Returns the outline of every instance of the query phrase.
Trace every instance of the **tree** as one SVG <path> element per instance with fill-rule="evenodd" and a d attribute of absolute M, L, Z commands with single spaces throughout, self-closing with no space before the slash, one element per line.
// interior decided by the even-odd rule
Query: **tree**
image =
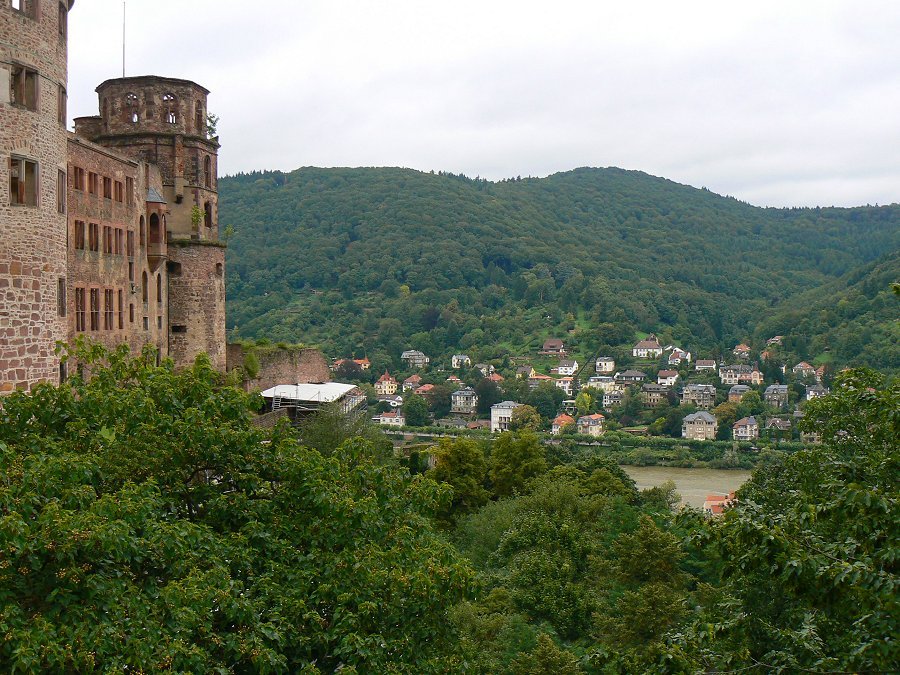
<path fill-rule="evenodd" d="M 556 415 L 560 405 L 566 396 L 561 389 L 550 383 L 543 383 L 531 391 L 525 401 L 529 405 L 535 408 L 545 420 L 553 419 Z"/>
<path fill-rule="evenodd" d="M 435 418 L 441 418 L 446 416 L 450 411 L 452 404 L 452 400 L 451 396 L 453 392 L 452 388 L 445 384 L 438 384 L 431 390 L 429 400 L 430 408 Z"/>
<path fill-rule="evenodd" d="M 590 413 L 593 405 L 593 398 L 590 393 L 583 391 L 576 396 L 575 402 L 576 408 L 579 415 L 586 415 Z"/>
<path fill-rule="evenodd" d="M 407 396 L 403 403 L 402 408 L 408 426 L 426 426 L 429 420 L 428 411 L 428 402 L 421 396 L 412 394 Z"/>
<path fill-rule="evenodd" d="M 453 490 L 452 502 L 439 513 L 447 521 L 452 521 L 462 515 L 476 510 L 488 501 L 490 494 L 484 486 L 484 482 L 487 476 L 487 463 L 482 448 L 472 439 L 441 439 L 440 444 L 429 449 L 435 460 L 435 466 L 426 474 L 435 481 L 448 484 Z"/>
<path fill-rule="evenodd" d="M 543 425 L 542 417 L 534 407 L 527 405 L 521 405 L 513 410 L 509 426 L 510 431 L 515 431 L 526 430 L 534 432 L 540 430 Z"/>
<path fill-rule="evenodd" d="M 496 383 L 486 378 L 482 378 L 478 382 L 475 387 L 476 394 L 478 395 L 477 412 L 482 415 L 489 414 L 491 406 L 502 401 L 501 393 Z"/>
<path fill-rule="evenodd" d="M 2 525 L 0 529 L 0 621 L 4 626 L 0 667 L 5 672 L 62 672 L 138 670 L 204 672 L 309 672 L 350 668 L 363 672 L 428 671 L 453 656 L 442 649 L 450 639 L 446 608 L 468 596 L 472 575 L 465 562 L 433 531 L 430 516 L 448 495 L 437 483 L 380 461 L 365 441 L 347 441 L 329 457 L 299 445 L 287 425 L 266 432 L 251 422 L 259 399 L 222 384 L 222 378 L 202 355 L 193 367 L 175 373 L 170 361 L 155 368 L 153 353 L 129 359 L 126 346 L 112 354 L 94 347 L 77 350 L 77 359 L 92 376 L 87 381 L 76 372 L 61 386 L 38 385 L 30 394 L 16 393 L 4 399 L 0 435 Z"/>
<path fill-rule="evenodd" d="M 716 597 L 710 597 L 690 632 L 685 633 L 690 649 L 706 667 L 730 669 L 753 666 L 772 671 L 851 672 L 895 672 L 900 662 L 900 646 L 893 637 L 900 631 L 896 553 L 898 546 L 900 454 L 896 451 L 900 429 L 900 383 L 887 387 L 882 376 L 860 369 L 837 375 L 831 395 L 808 403 L 803 427 L 821 434 L 823 443 L 781 459 L 771 470 L 757 472 L 738 493 L 738 503 L 720 519 L 698 530 L 697 540 L 719 564 L 723 587 Z"/>
<path fill-rule="evenodd" d="M 360 365 L 351 359 L 344 359 L 335 371 L 335 378 L 338 380 L 343 380 L 353 382 L 361 380 L 365 378 L 365 372 Z"/>
<path fill-rule="evenodd" d="M 507 432 L 502 434 L 495 442 L 492 449 L 489 475 L 495 494 L 502 497 L 522 491 L 528 480 L 546 471 L 547 466 L 543 447 L 537 437 L 531 431 L 518 434 Z"/>

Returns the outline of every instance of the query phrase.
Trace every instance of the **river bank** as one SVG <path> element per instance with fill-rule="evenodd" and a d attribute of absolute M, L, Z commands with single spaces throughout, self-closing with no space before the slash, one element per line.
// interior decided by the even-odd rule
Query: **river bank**
<path fill-rule="evenodd" d="M 636 483 L 639 490 L 657 486 L 668 480 L 673 480 L 684 504 L 698 508 L 702 507 L 706 494 L 726 494 L 735 490 L 750 478 L 752 471 L 742 470 L 699 468 L 680 468 L 660 466 L 621 466 Z"/>

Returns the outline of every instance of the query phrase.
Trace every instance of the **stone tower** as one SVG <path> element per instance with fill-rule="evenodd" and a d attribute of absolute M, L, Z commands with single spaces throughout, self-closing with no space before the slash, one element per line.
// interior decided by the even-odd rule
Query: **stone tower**
<path fill-rule="evenodd" d="M 160 217 L 147 219 L 151 264 L 165 267 L 168 292 L 168 353 L 178 365 L 187 365 L 201 352 L 208 353 L 214 366 L 225 371 L 225 330 L 224 243 L 219 242 L 217 194 L 217 164 L 218 138 L 210 135 L 207 123 L 207 90 L 191 81 L 154 76 L 109 79 L 97 87 L 101 113 L 99 117 L 77 118 L 76 134 L 148 165 L 155 165 L 161 174 L 163 193 L 159 195 L 147 194 L 147 201 L 161 203 Z"/>
<path fill-rule="evenodd" d="M 56 342 L 66 339 L 66 156 L 67 18 L 74 1 L 42 2 L 35 0 L 8 0 L 0 4 L 0 198 L 0 393 L 27 388 L 42 380 L 56 384 L 63 373 L 54 351 Z"/>

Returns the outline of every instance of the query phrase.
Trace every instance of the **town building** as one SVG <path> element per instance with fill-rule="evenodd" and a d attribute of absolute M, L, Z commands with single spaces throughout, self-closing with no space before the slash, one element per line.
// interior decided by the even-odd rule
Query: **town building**
<path fill-rule="evenodd" d="M 558 375 L 567 376 L 576 375 L 574 374 L 578 371 L 579 363 L 575 360 L 562 359 L 559 363 L 556 370 Z"/>
<path fill-rule="evenodd" d="M 788 402 L 788 386 L 781 384 L 773 384 L 766 387 L 763 396 L 765 403 L 776 408 L 782 408 L 786 406 Z"/>
<path fill-rule="evenodd" d="M 615 372 L 615 360 L 613 357 L 605 356 L 600 356 L 595 361 L 595 371 L 599 374 L 610 374 Z"/>
<path fill-rule="evenodd" d="M 566 426 L 575 425 L 575 419 L 568 414 L 563 413 L 559 415 L 552 421 L 551 430 L 551 434 L 555 435 L 559 435 Z"/>
<path fill-rule="evenodd" d="M 685 416 L 682 422 L 682 437 L 691 440 L 715 440 L 717 429 L 717 422 L 715 417 L 706 411 L 701 411 Z"/>
<path fill-rule="evenodd" d="M 671 347 L 671 352 L 668 358 L 668 365 L 672 366 L 676 366 L 680 365 L 684 362 L 689 363 L 691 360 L 691 353 L 676 347 Z"/>
<path fill-rule="evenodd" d="M 717 362 L 713 359 L 698 359 L 695 363 L 695 371 L 710 371 L 716 374 L 717 368 Z"/>
<path fill-rule="evenodd" d="M 386 403 L 392 408 L 399 408 L 403 405 L 403 400 L 402 396 L 395 394 L 391 395 L 381 395 L 377 396 L 377 401 Z"/>
<path fill-rule="evenodd" d="M 829 389 L 819 384 L 814 384 L 806 387 L 805 398 L 808 401 L 817 398 L 823 397 L 829 394 Z"/>
<path fill-rule="evenodd" d="M 390 375 L 388 371 L 386 371 L 375 383 L 374 387 L 376 394 L 382 396 L 396 394 L 398 387 L 398 382 Z"/>
<path fill-rule="evenodd" d="M 539 354 L 548 355 L 554 355 L 565 356 L 566 352 L 563 341 L 555 338 L 551 338 L 544 341 L 542 348 L 539 352 Z"/>
<path fill-rule="evenodd" d="M 646 339 L 639 341 L 633 346 L 632 355 L 634 358 L 647 359 L 659 358 L 663 354 L 663 349 L 655 335 L 651 335 Z"/>
<path fill-rule="evenodd" d="M 684 386 L 681 395 L 681 401 L 683 405 L 692 404 L 699 408 L 706 409 L 712 408 L 715 404 L 716 391 L 715 386 L 707 384 L 699 384 L 691 383 Z"/>
<path fill-rule="evenodd" d="M 523 404 L 511 401 L 504 401 L 491 406 L 491 417 L 490 430 L 495 433 L 508 431 L 513 411 Z"/>
<path fill-rule="evenodd" d="M 451 357 L 451 368 L 456 369 L 470 367 L 472 362 L 470 357 L 465 354 L 456 354 Z"/>
<path fill-rule="evenodd" d="M 659 371 L 657 374 L 657 384 L 666 387 L 673 387 L 677 382 L 679 375 L 677 371 L 665 369 Z"/>
<path fill-rule="evenodd" d="M 422 352 L 418 350 L 407 350 L 401 353 L 401 359 L 408 368 L 424 368 L 431 360 Z"/>
<path fill-rule="evenodd" d="M 560 389 L 568 396 L 572 396 L 574 388 L 574 377 L 561 377 L 555 380 L 555 386 Z"/>
<path fill-rule="evenodd" d="M 386 426 L 396 426 L 400 427 L 405 426 L 406 422 L 404 414 L 401 410 L 384 411 L 376 416 L 372 417 L 372 421 L 378 424 Z"/>
<path fill-rule="evenodd" d="M 293 408 L 298 415 L 310 414 L 315 412 L 327 405 L 337 405 L 342 412 L 349 413 L 365 407 L 366 397 L 363 391 L 354 385 L 332 382 L 318 383 L 283 384 L 272 387 L 261 392 L 267 411 L 274 411 L 284 408 Z"/>
<path fill-rule="evenodd" d="M 467 387 L 451 393 L 451 413 L 470 415 L 475 413 L 477 408 L 478 398 L 477 393 L 471 387 Z"/>
<path fill-rule="evenodd" d="M 742 343 L 736 346 L 733 350 L 733 355 L 738 358 L 743 359 L 748 359 L 751 353 L 751 349 L 749 345 Z"/>
<path fill-rule="evenodd" d="M 604 415 L 598 413 L 579 417 L 576 424 L 577 433 L 594 436 L 599 436 L 603 434 L 604 430 Z"/>
<path fill-rule="evenodd" d="M 746 385 L 738 384 L 730 387 L 728 394 L 728 402 L 740 402 L 745 395 L 750 391 L 750 387 Z"/>
<path fill-rule="evenodd" d="M 604 408 L 609 409 L 622 403 L 624 399 L 624 394 L 618 390 L 611 390 L 609 391 L 605 391 L 603 395 L 603 399 L 602 403 Z"/>
<path fill-rule="evenodd" d="M 720 380 L 723 385 L 746 384 L 757 386 L 763 383 L 763 375 L 758 369 L 756 365 L 739 364 L 735 365 L 722 366 L 719 370 L 719 374 Z"/>
<path fill-rule="evenodd" d="M 495 368 L 493 365 L 485 363 L 476 363 L 474 368 L 478 370 L 482 373 L 483 377 L 488 377 L 495 372 Z"/>
<path fill-rule="evenodd" d="M 586 383 L 586 386 L 598 389 L 605 392 L 619 389 L 620 385 L 616 383 L 614 377 L 606 375 L 606 376 L 597 375 L 589 377 Z"/>
<path fill-rule="evenodd" d="M 643 382 L 646 378 L 646 374 L 641 371 L 630 369 L 621 372 L 617 372 L 614 376 L 614 380 L 619 383 L 624 385 L 637 384 Z"/>
<path fill-rule="evenodd" d="M 418 388 L 422 384 L 422 380 L 421 376 L 417 374 L 414 374 L 404 380 L 401 386 L 403 392 L 414 390 Z"/>
<path fill-rule="evenodd" d="M 733 439 L 736 441 L 751 441 L 759 438 L 759 426 L 757 420 L 752 415 L 738 420 L 733 426 Z"/>
<path fill-rule="evenodd" d="M 736 493 L 732 492 L 727 495 L 721 495 L 715 494 L 706 496 L 702 509 L 705 515 L 710 516 L 719 516 L 723 514 L 726 508 L 732 505 L 736 500 Z"/>
<path fill-rule="evenodd" d="M 667 403 L 669 390 L 658 384 L 650 382 L 642 385 L 640 394 L 643 404 L 647 407 L 657 407 Z"/>
<path fill-rule="evenodd" d="M 792 371 L 793 375 L 798 378 L 815 377 L 816 373 L 816 368 L 804 361 L 803 361 L 793 366 Z"/>

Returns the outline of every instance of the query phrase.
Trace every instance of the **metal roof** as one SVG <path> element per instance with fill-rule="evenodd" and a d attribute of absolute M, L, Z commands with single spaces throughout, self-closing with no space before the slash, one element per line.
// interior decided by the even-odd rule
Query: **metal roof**
<path fill-rule="evenodd" d="M 307 383 L 277 385 L 262 392 L 263 398 L 271 398 L 278 397 L 297 401 L 326 403 L 336 401 L 340 399 L 355 388 L 355 385 L 331 382 L 316 384 L 305 384 Z"/>

